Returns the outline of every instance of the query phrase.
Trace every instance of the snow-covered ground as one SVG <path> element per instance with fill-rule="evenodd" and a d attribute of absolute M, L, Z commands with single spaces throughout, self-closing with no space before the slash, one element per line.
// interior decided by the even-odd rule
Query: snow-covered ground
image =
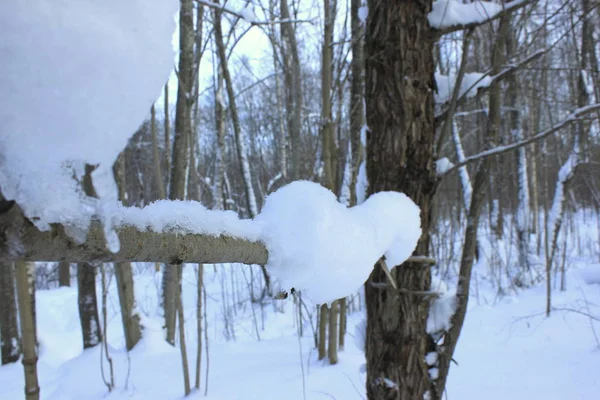
<path fill-rule="evenodd" d="M 449 399 L 535 399 L 595 399 L 600 391 L 597 369 L 600 364 L 600 343 L 595 335 L 600 333 L 600 322 L 582 314 L 600 315 L 600 265 L 589 265 L 572 269 L 568 274 L 568 291 L 554 293 L 553 306 L 564 311 L 555 311 L 549 319 L 544 316 L 545 291 L 544 284 L 522 292 L 517 296 L 499 297 L 482 281 L 477 292 L 473 291 L 470 308 L 452 368 L 447 390 Z M 349 315 L 346 349 L 340 353 L 340 363 L 334 367 L 317 359 L 309 320 L 304 321 L 304 336 L 299 341 L 296 309 L 292 299 L 266 305 L 262 311 L 259 304 L 248 301 L 249 266 L 231 265 L 205 268 L 208 309 L 209 365 L 208 399 L 365 399 L 363 365 L 366 360 L 353 341 L 354 327 L 364 317 L 360 311 Z M 183 397 L 183 382 L 179 350 L 164 343 L 157 301 L 160 273 L 155 273 L 152 266 L 138 266 L 135 284 L 139 307 L 145 324 L 144 337 L 127 359 L 113 280 L 108 303 L 110 352 L 115 368 L 116 389 L 109 395 L 102 379 L 99 348 L 82 352 L 81 334 L 78 316 L 76 287 L 38 291 L 37 308 L 40 349 L 39 371 L 42 399 L 174 399 Z M 195 302 L 197 290 L 193 266 L 186 266 L 184 273 L 184 299 L 189 360 L 193 385 L 196 350 Z M 23 396 L 23 368 L 19 363 L 0 367 L 0 399 L 17 399 Z M 206 358 L 203 352 L 201 390 L 192 393 L 191 398 L 204 398 Z M 253 272 L 255 282 L 259 281 L 260 273 L 256 268 Z"/>

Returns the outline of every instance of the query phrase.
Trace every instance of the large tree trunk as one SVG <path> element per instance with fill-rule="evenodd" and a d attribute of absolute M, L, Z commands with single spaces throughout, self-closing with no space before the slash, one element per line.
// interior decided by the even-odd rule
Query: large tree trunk
<path fill-rule="evenodd" d="M 434 123 L 434 78 L 433 35 L 427 19 L 431 6 L 431 1 L 410 0 L 385 2 L 370 0 L 366 31 L 365 53 L 366 67 L 366 107 L 367 123 L 371 132 L 367 139 L 367 174 L 369 182 L 369 194 L 390 190 L 404 192 L 421 208 L 421 221 L 423 233 L 416 248 L 416 255 L 427 255 L 430 241 L 431 208 L 436 182 L 433 160 L 435 130 Z M 406 263 L 391 271 L 397 285 L 403 292 L 396 291 L 390 286 L 373 285 L 388 282 L 382 268 L 376 267 L 365 286 L 368 319 L 366 351 L 367 361 L 367 395 L 369 399 L 386 399 L 409 400 L 422 399 L 433 387 L 424 357 L 432 348 L 432 340 L 425 330 L 430 305 L 428 297 L 409 293 L 430 290 L 431 271 L 421 264 Z"/>
<path fill-rule="evenodd" d="M 78 292 L 78 305 L 81 325 L 83 338 L 83 345 L 84 349 L 93 347 L 101 343 L 102 339 L 101 327 L 99 321 L 97 300 L 96 291 L 96 267 L 86 263 L 81 263 L 77 265 Z"/>
<path fill-rule="evenodd" d="M 2 365 L 18 361 L 21 352 L 19 342 L 19 333 L 17 321 L 17 311 L 15 293 L 15 277 L 13 263 L 0 262 L 0 340 L 1 362 Z"/>

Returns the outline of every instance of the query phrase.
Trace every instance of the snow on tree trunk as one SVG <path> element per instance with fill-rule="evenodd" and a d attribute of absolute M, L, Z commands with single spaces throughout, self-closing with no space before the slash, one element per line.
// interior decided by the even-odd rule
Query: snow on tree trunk
<path fill-rule="evenodd" d="M 467 214 L 468 214 L 472 196 L 472 190 L 471 180 L 466 166 L 459 167 L 459 175 L 462 189 L 464 205 Z M 455 147 L 456 154 L 458 163 L 464 162 L 465 158 L 464 148 L 463 150 L 462 142 L 456 121 L 453 121 L 452 128 L 452 137 Z"/>

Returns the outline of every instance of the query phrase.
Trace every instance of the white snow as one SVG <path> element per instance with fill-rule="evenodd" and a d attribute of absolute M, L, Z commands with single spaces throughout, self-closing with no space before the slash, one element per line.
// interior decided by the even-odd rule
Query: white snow
<path fill-rule="evenodd" d="M 41 229 L 47 229 L 50 222 L 61 222 L 85 228 L 96 209 L 96 202 L 85 202 L 74 176 L 81 178 L 82 163 L 100 164 L 98 173 L 108 176 L 116 157 L 147 114 L 168 78 L 173 62 L 172 38 L 178 1 L 166 0 L 155 2 L 150 6 L 143 0 L 106 0 L 101 2 L 90 0 L 33 0 L 25 2 L 10 2 L 4 5 L 0 18 L 0 159 L 0 187 L 7 198 L 14 199 Z"/>
<path fill-rule="evenodd" d="M 256 21 L 256 16 L 251 4 L 250 2 L 247 6 L 240 11 L 240 14 L 244 20 L 251 23 Z"/>
<path fill-rule="evenodd" d="M 425 359 L 426 364 L 430 366 L 434 366 L 437 362 L 438 358 L 438 353 L 436 352 L 428 352 L 430 353 L 426 354 Z"/>
<path fill-rule="evenodd" d="M 359 167 L 356 184 L 355 186 L 356 194 L 357 204 L 362 204 L 365 200 L 367 195 L 368 185 L 368 181 L 366 169 L 366 164 L 364 160 Z"/>
<path fill-rule="evenodd" d="M 488 87 L 491 83 L 491 77 L 482 73 L 477 73 L 465 73 L 462 80 L 459 93 L 459 97 L 466 95 L 466 97 L 472 97 L 476 95 L 478 89 Z M 436 72 L 435 77 L 437 88 L 437 92 L 435 95 L 435 99 L 436 103 L 441 104 L 447 103 L 451 100 L 456 80 L 456 75 L 443 75 Z"/>
<path fill-rule="evenodd" d="M 430 308 L 427 323 L 426 331 L 431 334 L 443 331 L 447 331 L 451 326 L 451 319 L 456 309 L 456 297 L 454 293 L 450 293 L 445 283 L 437 277 L 432 276 L 431 290 L 439 294 L 439 296 L 432 304 Z"/>
<path fill-rule="evenodd" d="M 457 0 L 437 0 L 433 2 L 432 10 L 428 16 L 429 22 L 431 26 L 437 29 L 442 29 L 454 26 L 468 25 L 474 23 L 480 23 L 495 17 L 499 13 L 503 10 L 502 4 L 488 1 L 476 1 L 466 4 Z M 515 0 L 505 4 L 504 7 L 509 8 L 523 2 L 525 0 Z"/>
<path fill-rule="evenodd" d="M 183 201 L 159 200 L 143 208 L 117 206 L 110 213 L 110 225 L 117 227 L 127 225 L 135 227 L 142 231 L 149 230 L 156 232 L 175 232 L 183 234 L 204 234 L 214 236 L 223 235 L 255 241 L 260 239 L 260 227 L 251 220 L 239 219 L 235 211 L 221 211 L 209 210 L 200 203 L 195 201 Z"/>
<path fill-rule="evenodd" d="M 358 17 L 361 23 L 364 24 L 366 23 L 366 20 L 368 16 L 369 11 L 367 5 L 362 5 L 358 10 Z"/>
<path fill-rule="evenodd" d="M 306 181 L 296 181 L 276 191 L 267 198 L 261 214 L 255 219 L 262 227 L 262 238 L 269 252 L 268 272 L 277 278 L 285 290 L 293 288 L 304 291 L 315 303 L 322 304 L 353 293 L 364 283 L 371 272 L 375 263 L 381 256 L 385 255 L 389 265 L 399 265 L 411 255 L 421 234 L 420 223 L 420 210 L 406 195 L 395 192 L 383 192 L 372 195 L 361 205 L 349 209 L 338 202 L 334 194 L 318 184 Z"/>
<path fill-rule="evenodd" d="M 471 203 L 472 193 L 472 186 L 471 181 L 468 170 L 466 166 L 459 167 L 459 175 L 460 177 L 463 195 L 463 200 L 465 209 L 468 213 Z M 453 119 L 452 126 L 452 138 L 455 146 L 455 150 L 458 162 L 461 163 L 465 161 L 465 156 L 461 138 L 457 124 L 455 119 Z"/>
<path fill-rule="evenodd" d="M 354 334 L 354 343 L 357 349 L 362 352 L 365 353 L 366 342 L 367 332 L 366 334 L 367 328 L 367 319 L 363 318 L 355 327 Z"/>
<path fill-rule="evenodd" d="M 360 136 L 360 141 L 363 148 L 366 148 L 367 144 L 367 132 L 370 130 L 368 126 L 366 124 L 361 127 Z"/>
<path fill-rule="evenodd" d="M 455 165 L 446 157 L 443 157 L 443 158 L 436 160 L 436 174 L 440 176 L 443 175 Z"/>
<path fill-rule="evenodd" d="M 589 318 L 585 313 L 598 317 L 600 294 L 598 283 L 587 283 L 587 274 L 598 276 L 597 251 L 586 253 L 573 267 L 584 267 L 567 272 L 567 292 L 553 291 L 553 305 L 559 309 L 571 309 L 583 312 L 554 311 L 549 319 L 544 316 L 545 288 L 543 283 L 514 296 L 499 298 L 496 289 L 480 278 L 478 295 L 473 290 L 468 312 L 451 368 L 447 386 L 449 397 L 464 400 L 479 400 L 484 392 L 487 400 L 532 400 L 594 399 L 600 391 L 600 381 L 596 378 L 600 355 L 592 327 L 600 331 L 600 323 Z M 247 399 L 276 400 L 360 399 L 365 397 L 365 353 L 353 345 L 355 332 L 364 332 L 364 309 L 348 314 L 348 333 L 344 350 L 339 352 L 339 363 L 333 366 L 317 358 L 308 315 L 304 314 L 304 334 L 298 339 L 298 310 L 291 299 L 263 307 L 250 301 L 246 281 L 252 268 L 257 291 L 261 277 L 258 267 L 225 264 L 205 267 L 204 281 L 207 292 L 207 318 L 203 323 L 208 327 L 210 367 L 207 400 Z M 77 308 L 77 287 L 36 291 L 39 346 L 38 372 L 42 400 L 77 400 L 177 399 L 183 396 L 180 350 L 165 343 L 159 306 L 161 273 L 154 272 L 154 264 L 134 264 L 136 299 L 144 327 L 142 340 L 130 353 L 126 352 L 115 280 L 110 283 L 108 303 L 108 342 L 115 369 L 116 388 L 109 395 L 100 375 L 100 348 L 82 351 L 81 329 Z M 193 380 L 197 338 L 195 315 L 197 288 L 193 266 L 185 265 L 183 273 L 182 290 L 189 361 Z M 23 365 L 19 362 L 0 366 L 0 399 L 22 399 L 24 386 Z M 596 222 L 580 214 L 576 220 L 581 237 L 569 236 L 574 241 L 597 244 Z M 203 348 L 201 389 L 190 398 L 204 398 L 206 363 L 206 352 Z M 235 333 L 235 340 L 227 340 L 224 335 L 226 317 Z M 583 255 L 573 245 L 569 251 L 567 265 Z M 255 336 L 253 310 L 258 320 L 260 342 Z M 435 353 L 428 353 L 425 362 L 431 362 Z M 476 267 L 488 268 L 485 261 Z"/>
<path fill-rule="evenodd" d="M 353 164 L 351 143 L 352 142 L 348 141 L 347 151 L 346 155 L 346 159 L 344 165 L 344 169 L 342 181 L 341 192 L 339 202 L 347 206 L 350 205 L 351 196 L 352 170 L 352 164 Z"/>
<path fill-rule="evenodd" d="M 579 274 L 581 278 L 586 284 L 591 285 L 595 284 L 596 285 L 600 285 L 600 264 L 593 264 L 579 270 Z"/>

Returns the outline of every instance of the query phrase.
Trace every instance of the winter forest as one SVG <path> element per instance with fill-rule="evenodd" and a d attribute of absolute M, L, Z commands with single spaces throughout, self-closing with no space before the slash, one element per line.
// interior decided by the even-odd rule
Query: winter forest
<path fill-rule="evenodd" d="M 118 399 L 260 399 L 415 400 L 596 399 L 600 394 L 600 113 L 600 4 L 599 0 L 34 0 L 5 3 L 0 17 L 0 398 L 33 400 Z"/>

